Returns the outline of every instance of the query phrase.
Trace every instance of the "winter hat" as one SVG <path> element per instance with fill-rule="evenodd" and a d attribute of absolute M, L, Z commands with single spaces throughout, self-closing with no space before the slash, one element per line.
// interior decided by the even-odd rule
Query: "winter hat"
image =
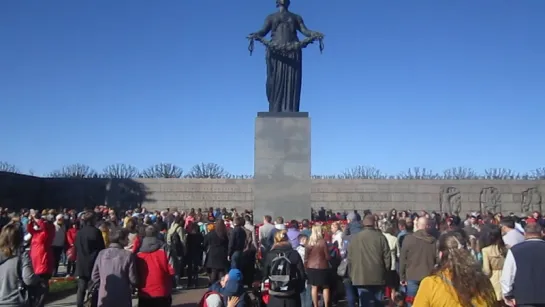
<path fill-rule="evenodd" d="M 206 305 L 209 307 L 219 307 L 223 306 L 223 302 L 221 296 L 218 294 L 212 294 L 208 296 L 205 301 L 206 301 Z"/>
<path fill-rule="evenodd" d="M 231 269 L 228 274 L 229 277 L 229 281 L 235 281 L 240 282 L 242 279 L 242 274 L 240 270 L 236 269 Z"/>

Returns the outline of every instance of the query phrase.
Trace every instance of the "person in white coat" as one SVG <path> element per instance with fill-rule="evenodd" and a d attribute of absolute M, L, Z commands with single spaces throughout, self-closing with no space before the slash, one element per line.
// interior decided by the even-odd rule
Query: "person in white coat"
<path fill-rule="evenodd" d="M 66 227 L 64 223 L 64 217 L 62 214 L 58 214 L 55 219 L 54 225 L 55 227 L 55 235 L 53 240 L 52 247 L 54 258 L 55 263 L 54 264 L 54 275 L 57 275 L 59 263 L 61 259 L 62 253 L 64 252 L 66 244 Z"/>
<path fill-rule="evenodd" d="M 390 249 L 391 259 L 391 263 L 390 270 L 386 274 L 386 287 L 390 288 L 390 297 L 393 301 L 396 295 L 397 290 L 400 282 L 398 273 L 397 272 L 397 268 L 399 252 L 398 247 L 398 240 L 395 234 L 394 225 L 389 221 L 382 223 L 381 228 L 380 228 L 383 234 L 386 238 Z"/>

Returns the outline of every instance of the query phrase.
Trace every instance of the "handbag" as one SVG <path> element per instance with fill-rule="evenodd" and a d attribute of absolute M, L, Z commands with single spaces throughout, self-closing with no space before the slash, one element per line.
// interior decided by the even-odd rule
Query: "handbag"
<path fill-rule="evenodd" d="M 24 283 L 22 277 L 22 258 L 21 260 L 22 255 L 19 255 L 17 261 L 17 279 L 19 291 L 20 301 L 26 302 L 26 306 L 32 307 L 32 304 L 31 304 L 29 292 L 26 285 Z"/>
<path fill-rule="evenodd" d="M 73 245 L 69 247 L 66 252 L 66 256 L 68 260 L 68 261 L 73 262 L 77 261 L 76 260 L 76 249 L 74 245 Z"/>
<path fill-rule="evenodd" d="M 349 259 L 345 258 L 344 259 L 343 258 L 337 268 L 337 275 L 341 277 L 345 277 L 347 273 L 348 264 L 348 260 Z"/>
<path fill-rule="evenodd" d="M 94 283 L 90 283 L 83 306 L 86 307 L 97 307 L 98 303 L 98 292 L 100 283 L 98 281 Z"/>
<path fill-rule="evenodd" d="M 47 282 L 42 280 L 37 285 L 29 286 L 25 285 L 22 276 L 22 259 L 23 253 L 18 256 L 17 263 L 17 276 L 19 291 L 20 300 L 24 302 L 25 306 L 26 307 L 43 306 L 45 298 L 48 288 Z"/>

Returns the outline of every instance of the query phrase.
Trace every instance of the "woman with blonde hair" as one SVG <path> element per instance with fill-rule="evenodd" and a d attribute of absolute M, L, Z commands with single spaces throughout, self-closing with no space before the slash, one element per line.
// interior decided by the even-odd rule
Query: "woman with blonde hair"
<path fill-rule="evenodd" d="M 3 227 L 0 236 L 0 275 L 2 278 L 0 281 L 0 306 L 29 306 L 30 302 L 21 293 L 21 287 L 30 286 L 34 286 L 40 283 L 41 279 L 35 274 L 32 265 L 28 252 L 21 252 L 22 238 L 22 234 L 18 223 L 10 223 Z"/>
<path fill-rule="evenodd" d="M 301 294 L 305 288 L 305 272 L 303 262 L 298 252 L 292 248 L 286 230 L 278 230 L 274 236 L 274 243 L 271 250 L 267 254 L 264 263 L 262 274 L 263 278 L 263 282 L 268 279 L 271 286 L 269 293 L 270 297 L 267 307 L 301 307 Z M 276 289 L 276 284 L 270 277 L 274 275 L 278 276 L 288 272 L 290 273 L 289 281 L 284 289 Z M 282 267 L 284 264 L 289 266 L 289 271 Z"/>
<path fill-rule="evenodd" d="M 314 225 L 312 228 L 312 232 L 305 250 L 305 258 L 304 262 L 307 270 L 308 280 L 308 284 L 311 285 L 311 294 L 313 305 L 314 307 L 318 307 L 318 293 L 319 289 L 323 289 L 322 294 L 324 303 L 324 307 L 330 307 L 330 283 L 332 275 L 329 262 L 331 258 L 327 244 L 323 237 L 321 225 Z"/>
<path fill-rule="evenodd" d="M 483 307 L 497 306 L 497 301 L 494 289 L 487 275 L 483 273 L 480 266 L 467 248 L 467 244 L 462 235 L 458 232 L 453 231 L 442 235 L 439 239 L 439 264 L 431 275 L 422 280 L 413 304 L 414 307 L 433 306 L 440 306 Z"/>
<path fill-rule="evenodd" d="M 490 245 L 485 247 L 482 249 L 483 271 L 489 278 L 495 291 L 497 300 L 503 302 L 500 280 L 506 256 L 508 250 L 503 241 L 501 231 L 498 226 L 492 225 L 488 231 L 486 240 Z"/>

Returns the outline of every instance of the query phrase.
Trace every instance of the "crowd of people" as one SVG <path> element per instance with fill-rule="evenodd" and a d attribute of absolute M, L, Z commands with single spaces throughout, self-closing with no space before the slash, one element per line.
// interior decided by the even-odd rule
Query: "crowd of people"
<path fill-rule="evenodd" d="M 337 305 L 342 299 L 349 306 L 545 306 L 545 293 L 540 288 L 545 247 L 542 230 L 545 221 L 538 212 L 523 218 L 510 215 L 472 213 L 463 218 L 455 214 L 401 211 L 392 210 L 388 213 L 374 214 L 370 211 L 334 213 L 322 209 L 312 213 L 312 219 L 299 221 L 264 216 L 261 223 L 255 226 L 252 212 L 210 208 L 186 211 L 168 210 L 150 212 L 144 208 L 119 212 L 105 206 L 98 206 L 94 209 L 74 210 L 25 210 L 14 212 L 0 208 L 0 301 L 0 306 L 43 306 L 49 279 L 61 275 L 58 265 L 66 265 L 65 275 L 77 277 L 77 306 L 132 306 L 133 296 L 138 297 L 138 306 L 172 306 L 172 293 L 180 289 L 204 286 L 208 288 L 200 303 L 204 307 L 282 306 L 325 307 Z M 207 272 L 207 283 L 199 283 L 199 275 Z"/>

